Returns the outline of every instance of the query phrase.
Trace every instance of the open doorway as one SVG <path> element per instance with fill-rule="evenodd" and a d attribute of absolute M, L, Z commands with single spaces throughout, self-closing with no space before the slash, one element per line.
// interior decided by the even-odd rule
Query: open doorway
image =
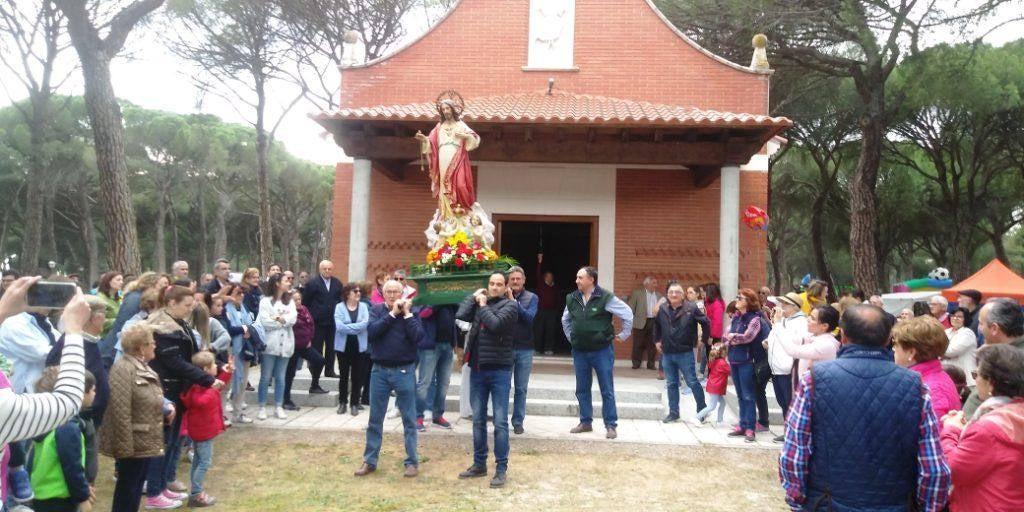
<path fill-rule="evenodd" d="M 598 230 L 598 217 L 584 216 L 496 215 L 492 217 L 497 228 L 496 239 L 498 252 L 516 259 L 527 273 L 527 288 L 533 290 L 540 281 L 543 272 L 552 272 L 559 291 L 559 311 L 564 305 L 564 296 L 575 288 L 575 275 L 580 266 L 597 265 Z M 569 345 L 562 335 L 551 349 L 556 353 L 569 354 Z M 542 262 L 538 262 L 538 254 L 543 254 Z"/>

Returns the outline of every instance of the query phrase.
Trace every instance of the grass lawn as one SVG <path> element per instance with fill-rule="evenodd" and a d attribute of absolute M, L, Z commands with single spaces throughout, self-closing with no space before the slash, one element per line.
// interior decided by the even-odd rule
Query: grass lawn
<path fill-rule="evenodd" d="M 386 435 L 377 472 L 361 479 L 352 475 L 361 463 L 364 441 L 362 433 L 233 428 L 215 441 L 214 462 L 206 480 L 207 492 L 219 499 L 213 510 L 228 511 L 512 511 L 601 510 L 646 511 L 689 510 L 712 511 L 787 510 L 777 478 L 776 451 L 605 443 L 589 443 L 513 438 L 507 487 L 496 490 L 488 488 L 489 478 L 458 481 L 457 474 L 471 464 L 472 441 L 468 437 L 425 435 L 419 439 L 420 475 L 414 479 L 402 478 L 404 452 L 400 435 Z M 101 457 L 97 511 L 109 510 L 113 490 L 111 458 Z M 180 464 L 178 479 L 188 484 L 188 462 Z M 493 458 L 488 465 L 493 474 Z"/>

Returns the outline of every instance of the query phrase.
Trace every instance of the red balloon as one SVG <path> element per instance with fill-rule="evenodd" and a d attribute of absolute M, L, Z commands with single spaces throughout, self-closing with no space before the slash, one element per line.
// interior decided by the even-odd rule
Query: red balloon
<path fill-rule="evenodd" d="M 754 205 L 750 205 L 743 211 L 743 220 L 748 228 L 756 230 L 766 230 L 768 225 L 769 217 L 767 213 L 762 209 Z"/>

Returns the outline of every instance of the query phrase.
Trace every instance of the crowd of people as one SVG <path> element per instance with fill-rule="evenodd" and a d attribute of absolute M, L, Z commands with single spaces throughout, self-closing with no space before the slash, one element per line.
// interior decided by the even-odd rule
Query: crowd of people
<path fill-rule="evenodd" d="M 61 311 L 27 308 L 26 291 L 38 278 L 6 279 L 0 302 L 0 435 L 5 503 L 37 510 L 92 510 L 97 482 L 97 453 L 114 458 L 113 511 L 211 506 L 217 502 L 203 487 L 217 436 L 231 425 L 289 416 L 296 372 L 308 364 L 311 394 L 327 394 L 320 378 L 338 378 L 337 414 L 367 414 L 366 447 L 357 478 L 376 473 L 391 396 L 403 425 L 405 478 L 419 475 L 417 435 L 429 427 L 452 429 L 444 413 L 452 368 L 460 368 L 473 426 L 473 462 L 458 478 L 487 477 L 491 451 L 495 462 L 490 487 L 506 485 L 511 435 L 526 432 L 526 402 L 534 354 L 548 351 L 541 339 L 550 337 L 552 277 L 543 275 L 536 294 L 527 290 L 526 273 L 520 266 L 490 275 L 487 285 L 456 305 L 414 306 L 416 291 L 402 270 L 375 275 L 372 282 L 341 283 L 326 259 L 312 276 L 272 266 L 264 277 L 253 267 L 233 276 L 228 260 L 217 260 L 211 273 L 192 280 L 187 262 L 175 262 L 170 274 L 105 272 L 90 295 L 77 294 Z M 846 296 L 829 305 L 827 284 L 815 281 L 801 291 L 772 297 L 768 289 L 742 289 L 727 301 L 715 283 L 689 286 L 671 280 L 663 290 L 651 276 L 623 299 L 599 285 L 597 268 L 582 267 L 560 313 L 561 333 L 571 346 L 580 419 L 570 434 L 593 432 L 592 384 L 597 376 L 606 439 L 616 439 L 618 422 L 614 386 L 615 343 L 632 342 L 632 368 L 658 370 L 668 397 L 667 424 L 689 417 L 698 426 L 714 416 L 722 426 L 729 380 L 738 400 L 738 421 L 727 434 L 751 442 L 769 427 L 768 382 L 785 419 L 779 468 L 788 503 L 796 510 L 1024 510 L 1024 492 L 1016 484 L 1024 459 L 1024 316 L 1018 302 L 964 290 L 955 306 L 936 298 L 917 314 L 892 316 L 879 307 L 881 299 Z M 184 446 L 192 459 L 187 486 L 176 475 Z M 256 391 L 256 419 L 248 416 L 247 391 Z M 681 394 L 694 397 L 693 413 L 680 411 Z M 253 387 L 247 372 L 258 365 L 261 378 Z"/>

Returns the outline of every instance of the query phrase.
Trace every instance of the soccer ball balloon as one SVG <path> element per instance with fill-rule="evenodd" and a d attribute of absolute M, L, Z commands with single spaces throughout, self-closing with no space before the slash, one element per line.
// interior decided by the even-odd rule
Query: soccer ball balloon
<path fill-rule="evenodd" d="M 943 267 L 939 267 L 932 270 L 928 275 L 929 278 L 937 280 L 946 280 L 950 278 L 950 273 L 948 269 Z"/>

